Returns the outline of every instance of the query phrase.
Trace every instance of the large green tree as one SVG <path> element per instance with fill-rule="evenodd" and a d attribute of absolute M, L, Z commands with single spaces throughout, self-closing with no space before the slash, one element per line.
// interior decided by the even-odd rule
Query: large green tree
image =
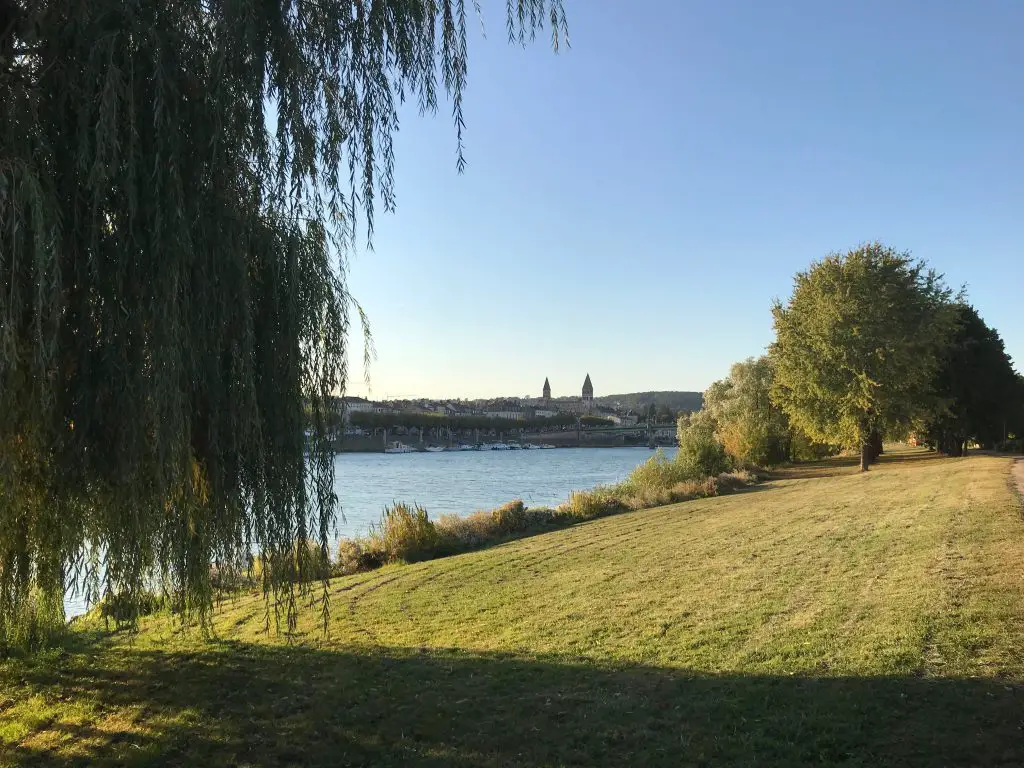
<path fill-rule="evenodd" d="M 818 441 L 860 448 L 862 470 L 866 470 L 877 453 L 877 436 L 906 426 L 931 403 L 931 383 L 953 322 L 951 294 L 939 275 L 906 254 L 874 242 L 842 255 L 830 255 L 795 277 L 793 294 L 786 304 L 777 301 L 773 308 L 776 339 L 770 350 L 775 374 L 772 395 L 796 426 Z"/>
<path fill-rule="evenodd" d="M 1014 442 L 1018 451 L 1024 452 L 1024 375 L 1018 373 L 1011 396 L 1011 404 L 1007 421 L 1007 437 Z"/>
<path fill-rule="evenodd" d="M 1011 360 L 997 331 L 988 326 L 972 306 L 960 304 L 955 307 L 956 327 L 940 359 L 941 364 L 934 379 L 935 410 L 923 420 L 924 437 L 937 449 L 951 455 L 962 455 L 968 442 L 972 440 L 991 446 L 1003 440 L 1008 433 L 1015 413 L 1018 381 Z"/>
<path fill-rule="evenodd" d="M 371 234 L 374 210 L 394 208 L 392 139 L 403 100 L 429 113 L 445 91 L 451 97 L 462 168 L 462 98 L 467 76 L 467 0 L 0 0 L 0 647 L 34 595 L 48 620 L 59 621 L 64 587 L 84 569 L 94 590 L 119 592 L 129 604 L 152 579 L 167 585 L 183 613 L 205 619 L 211 606 L 211 566 L 239 565 L 255 553 L 270 562 L 294 559 L 295 542 L 316 541 L 323 556 L 337 510 L 328 429 L 332 398 L 346 383 L 346 339 L 354 308 L 345 286 L 344 257 L 362 220 Z M 560 0 L 507 0 L 508 35 L 522 42 L 547 25 L 556 48 L 566 29 Z M 262 568 L 269 615 L 295 617 L 296 590 L 276 576 L 295 568 Z M 297 564 L 300 583 L 318 569 Z"/>

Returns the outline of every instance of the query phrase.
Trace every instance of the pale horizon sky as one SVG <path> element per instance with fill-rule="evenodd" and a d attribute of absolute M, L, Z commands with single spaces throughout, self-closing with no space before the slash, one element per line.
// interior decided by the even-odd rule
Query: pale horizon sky
<path fill-rule="evenodd" d="M 488 39 L 471 29 L 469 85 L 465 98 L 467 170 L 458 176 L 449 104 L 429 118 L 407 109 L 395 144 L 397 214 L 377 216 L 374 252 L 362 249 L 350 260 L 350 290 L 370 316 L 377 358 L 370 368 L 370 390 L 362 382 L 360 334 L 352 333 L 350 394 L 376 398 L 537 396 L 547 376 L 555 396 L 577 395 L 588 372 L 598 395 L 649 390 L 703 390 L 735 361 L 763 353 L 772 338 L 770 302 L 789 295 L 794 274 L 826 254 L 876 239 L 928 261 L 955 287 L 963 285 L 983 318 L 1000 332 L 1019 371 L 1024 369 L 1024 122 L 1024 4 L 1009 1 L 853 3 L 647 0 L 627 6 L 608 0 L 565 0 L 572 47 L 555 56 L 544 39 L 524 49 L 505 43 L 503 3 L 484 3 Z"/>

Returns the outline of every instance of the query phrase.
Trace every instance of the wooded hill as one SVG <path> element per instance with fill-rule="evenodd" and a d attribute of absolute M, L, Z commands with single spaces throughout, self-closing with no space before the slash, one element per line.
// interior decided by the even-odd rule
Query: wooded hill
<path fill-rule="evenodd" d="M 653 403 L 656 408 L 669 408 L 675 411 L 698 411 L 702 406 L 702 393 L 689 391 L 651 391 L 632 393 L 607 395 L 594 398 L 598 405 L 620 409 L 628 409 L 640 413 Z"/>

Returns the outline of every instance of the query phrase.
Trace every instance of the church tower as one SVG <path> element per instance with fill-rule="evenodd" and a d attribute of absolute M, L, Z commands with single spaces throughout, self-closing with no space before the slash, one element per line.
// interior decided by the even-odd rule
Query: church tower
<path fill-rule="evenodd" d="M 550 401 L 551 397 L 551 389 L 547 376 L 543 385 L 542 397 L 545 402 Z"/>
<path fill-rule="evenodd" d="M 593 409 L 593 394 L 594 392 L 592 383 L 588 372 L 583 384 L 582 391 L 582 400 L 583 410 L 588 413 Z"/>

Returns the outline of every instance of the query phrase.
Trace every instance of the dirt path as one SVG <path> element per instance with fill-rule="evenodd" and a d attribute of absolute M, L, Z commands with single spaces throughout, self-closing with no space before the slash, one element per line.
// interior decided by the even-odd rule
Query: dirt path
<path fill-rule="evenodd" d="M 1017 458 L 1011 470 L 1011 476 L 1015 479 L 1018 492 L 1024 500 L 1024 458 Z"/>

